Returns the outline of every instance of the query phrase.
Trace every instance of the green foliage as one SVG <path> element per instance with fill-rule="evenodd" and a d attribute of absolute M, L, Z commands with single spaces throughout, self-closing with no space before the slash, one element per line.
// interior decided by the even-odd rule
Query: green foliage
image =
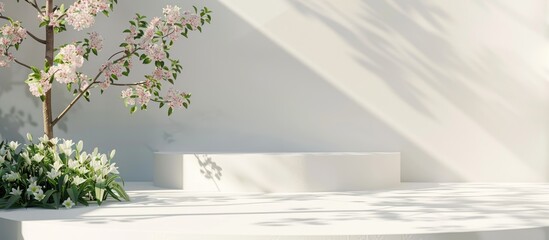
<path fill-rule="evenodd" d="M 29 143 L 24 145 L 20 148 L 18 142 L 0 142 L 0 208 L 40 207 L 45 208 L 58 208 L 63 205 L 68 208 L 80 204 L 87 206 L 91 200 L 101 205 L 109 196 L 118 201 L 124 200 L 129 201 L 129 197 L 124 190 L 122 186 L 117 180 L 121 180 L 116 166 L 110 162 L 114 156 L 114 150 L 109 156 L 99 153 L 96 148 L 91 154 L 84 151 L 82 141 L 75 144 L 70 140 L 50 139 L 46 137 L 40 138 L 38 143 L 32 143 L 32 137 L 28 135 Z"/>

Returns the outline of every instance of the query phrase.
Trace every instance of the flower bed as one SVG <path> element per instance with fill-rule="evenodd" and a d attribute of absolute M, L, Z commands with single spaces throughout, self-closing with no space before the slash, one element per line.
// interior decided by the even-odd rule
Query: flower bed
<path fill-rule="evenodd" d="M 88 205 L 91 200 L 100 204 L 110 196 L 119 201 L 123 200 L 130 201 L 122 185 L 116 180 L 122 180 L 115 164 L 111 162 L 115 154 L 114 149 L 108 156 L 99 152 L 96 147 L 91 153 L 83 152 L 83 142 L 79 141 L 76 145 L 72 140 L 54 138 L 50 139 L 46 136 L 40 138 L 38 143 L 32 143 L 32 135 L 27 135 L 29 143 L 22 146 L 17 142 L 0 142 L 0 208 L 34 207 L 55 208 L 62 206 L 69 208 L 79 204 Z"/>

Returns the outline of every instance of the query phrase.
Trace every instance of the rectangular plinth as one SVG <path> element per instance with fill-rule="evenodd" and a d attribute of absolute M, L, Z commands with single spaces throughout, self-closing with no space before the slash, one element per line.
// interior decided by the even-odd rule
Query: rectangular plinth
<path fill-rule="evenodd" d="M 155 175 L 154 182 L 156 186 L 194 191 L 248 192 L 312 192 L 349 191 L 377 189 L 395 186 L 400 183 L 400 153 L 265 153 L 243 154 L 232 153 L 228 154 L 155 153 Z"/>

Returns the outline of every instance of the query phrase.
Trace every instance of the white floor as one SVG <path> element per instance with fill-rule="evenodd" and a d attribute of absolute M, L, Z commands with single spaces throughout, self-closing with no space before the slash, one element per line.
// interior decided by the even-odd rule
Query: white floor
<path fill-rule="evenodd" d="M 377 239 L 441 239 L 448 240 L 523 239 L 534 240 L 549 239 L 549 184 L 403 184 L 400 188 L 384 191 L 319 193 L 263 194 L 194 193 L 177 190 L 165 190 L 153 187 L 151 183 L 128 183 L 127 188 L 134 201 L 127 203 L 108 203 L 101 207 L 80 207 L 70 210 L 23 209 L 6 211 L 0 210 L 0 240 L 21 239 L 29 240 L 66 239 L 232 239 Z"/>

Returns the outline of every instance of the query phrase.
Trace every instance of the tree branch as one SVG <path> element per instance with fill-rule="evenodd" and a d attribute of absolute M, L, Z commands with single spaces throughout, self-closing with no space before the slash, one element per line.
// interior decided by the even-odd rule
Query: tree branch
<path fill-rule="evenodd" d="M 110 85 L 117 86 L 133 86 L 142 85 L 146 83 L 145 81 L 140 81 L 142 82 L 130 83 L 117 83 L 111 82 Z"/>
<path fill-rule="evenodd" d="M 32 3 L 30 0 L 25 0 L 25 2 L 26 2 L 32 6 L 41 14 L 42 14 L 42 10 L 39 7 L 36 1 L 34 0 L 33 1 Z"/>
<path fill-rule="evenodd" d="M 35 35 L 26 29 L 25 30 L 29 36 L 31 36 L 33 39 L 42 44 L 46 44 L 46 40 L 40 38 Z M 0 15 L 0 19 L 11 20 L 11 18 L 4 16 Z"/>
<path fill-rule="evenodd" d="M 28 70 L 32 70 L 32 67 L 24 63 L 19 61 L 16 59 L 14 59 L 14 63 L 15 62 L 20 65 L 24 67 L 30 69 Z"/>
<path fill-rule="evenodd" d="M 97 80 L 106 69 L 107 68 L 105 68 L 100 71 L 97 74 L 94 78 L 91 84 L 90 84 L 84 89 L 80 91 L 80 92 L 69 104 L 59 115 L 59 116 L 55 118 L 52 122 L 52 126 L 55 126 L 59 121 L 76 103 L 93 85 L 99 83 Z M 127 57 L 131 56 L 141 48 L 136 48 L 136 49 L 128 54 L 118 58 L 111 63 L 115 64 L 120 61 Z M 119 53 L 114 53 L 117 54 Z"/>

